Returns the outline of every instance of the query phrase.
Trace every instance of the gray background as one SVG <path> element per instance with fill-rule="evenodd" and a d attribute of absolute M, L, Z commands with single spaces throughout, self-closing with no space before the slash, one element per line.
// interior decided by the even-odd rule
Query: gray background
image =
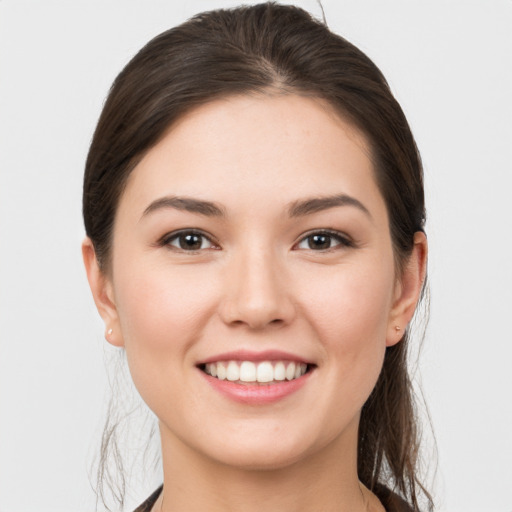
<path fill-rule="evenodd" d="M 201 10 L 240 3 L 227 1 L 87 0 L 0 0 L 0 512 L 62 512 L 94 510 L 94 498 L 88 482 L 88 465 L 97 451 L 108 383 L 104 360 L 103 327 L 95 311 L 82 267 L 80 245 L 83 234 L 80 209 L 82 172 L 88 144 L 108 88 L 120 68 L 150 38 Z M 431 250 L 429 268 L 432 292 L 431 322 L 421 358 L 420 369 L 424 393 L 429 404 L 439 449 L 439 466 L 435 489 L 440 512 L 511 512 L 512 452 L 512 339 L 509 322 L 512 311 L 512 216 L 510 210 L 512 146 L 512 2 L 508 0 L 389 0 L 323 0 L 329 26 L 359 46 L 381 67 L 410 121 L 424 160 L 429 213 L 428 232 Z M 132 504 L 148 493 L 150 484 L 132 486 Z M 318 15 L 321 11 L 315 1 L 298 1 L 300 5 Z"/>

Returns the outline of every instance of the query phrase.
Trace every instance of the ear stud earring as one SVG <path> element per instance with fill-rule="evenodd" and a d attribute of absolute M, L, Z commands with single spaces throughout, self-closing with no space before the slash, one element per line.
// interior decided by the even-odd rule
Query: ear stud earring
<path fill-rule="evenodd" d="M 107 331 L 106 336 L 107 338 L 112 335 L 113 331 L 112 327 L 111 329 L 110 327 Z"/>
<path fill-rule="evenodd" d="M 396 329 L 397 334 L 400 333 L 401 329 L 399 326 L 395 326 L 395 331 Z"/>

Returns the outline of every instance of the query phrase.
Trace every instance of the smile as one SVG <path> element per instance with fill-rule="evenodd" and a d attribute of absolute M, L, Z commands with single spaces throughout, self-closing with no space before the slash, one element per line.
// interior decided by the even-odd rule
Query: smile
<path fill-rule="evenodd" d="M 263 361 L 259 362 L 231 360 L 229 361 L 223 361 L 207 363 L 201 368 L 205 373 L 219 380 L 225 380 L 242 384 L 263 384 L 268 385 L 297 379 L 304 375 L 308 370 L 308 365 L 305 363 L 281 360 L 275 361 Z"/>

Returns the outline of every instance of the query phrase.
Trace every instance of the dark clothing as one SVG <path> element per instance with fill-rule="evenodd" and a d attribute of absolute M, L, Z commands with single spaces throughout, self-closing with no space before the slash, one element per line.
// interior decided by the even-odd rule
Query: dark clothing
<path fill-rule="evenodd" d="M 155 503 L 159 496 L 162 490 L 163 486 L 160 486 L 147 500 L 138 507 L 136 508 L 134 512 L 150 512 L 152 507 Z"/>
<path fill-rule="evenodd" d="M 373 491 L 374 493 L 379 499 L 387 512 L 413 512 L 413 510 L 409 504 L 399 496 L 391 491 L 385 486 L 377 486 Z"/>
<path fill-rule="evenodd" d="M 388 512 L 412 512 L 412 508 L 400 497 L 385 487 L 381 486 L 373 491 L 377 496 L 386 510 Z M 162 490 L 161 486 L 143 503 L 133 512 L 150 512 L 152 507 L 156 501 Z"/>

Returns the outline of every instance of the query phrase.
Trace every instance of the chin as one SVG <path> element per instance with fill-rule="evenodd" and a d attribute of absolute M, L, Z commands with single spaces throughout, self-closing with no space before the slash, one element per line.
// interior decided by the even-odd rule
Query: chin
<path fill-rule="evenodd" d="M 249 471 L 274 471 L 284 469 L 294 465 L 305 457 L 304 453 L 291 450 L 276 449 L 275 447 L 256 447 L 244 449 L 240 448 L 230 453 L 224 453 L 222 458 L 216 460 L 222 464 L 238 470 Z"/>
<path fill-rule="evenodd" d="M 340 440 L 336 434 L 328 435 L 320 430 L 316 436 L 313 429 L 300 429 L 294 433 L 293 429 L 284 429 L 280 426 L 274 425 L 262 430 L 253 430 L 246 425 L 237 430 L 239 435 L 228 435 L 223 442 L 215 443 L 204 446 L 204 453 L 208 453 L 210 458 L 220 464 L 241 470 L 252 471 L 274 471 L 289 468 L 299 463 L 309 461 L 321 453 Z M 243 432 L 243 437 L 239 434 Z"/>

